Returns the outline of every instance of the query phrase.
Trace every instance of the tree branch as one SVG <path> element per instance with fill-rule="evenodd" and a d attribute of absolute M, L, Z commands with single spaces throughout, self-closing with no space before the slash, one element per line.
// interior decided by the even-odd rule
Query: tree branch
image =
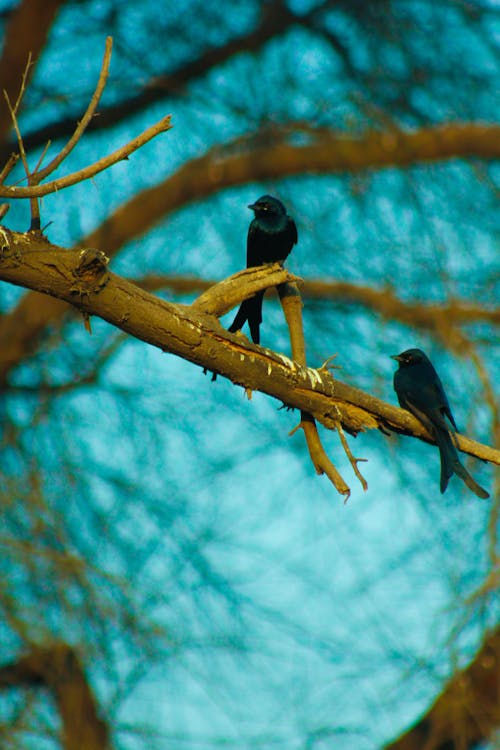
<path fill-rule="evenodd" d="M 76 146 L 92 119 L 94 115 L 103 92 L 108 78 L 112 49 L 112 37 L 108 36 L 106 39 L 104 56 L 97 85 L 86 111 L 83 117 L 77 126 L 73 134 L 65 146 L 53 160 L 43 169 L 39 171 L 35 170 L 36 184 L 38 184 L 50 174 L 55 171 Z"/>
<path fill-rule="evenodd" d="M 448 304 L 437 305 L 403 301 L 389 289 L 375 289 L 346 282 L 310 280 L 300 280 L 301 295 L 306 299 L 332 299 L 338 304 L 358 304 L 381 315 L 386 319 L 399 321 L 430 332 L 440 338 L 444 334 L 442 321 L 446 321 L 446 330 L 449 335 L 450 327 L 473 322 L 487 322 L 494 326 L 500 324 L 500 308 L 489 310 L 464 300 L 454 299 Z M 66 303 L 47 296 L 41 297 L 36 291 L 25 295 L 11 313 L 0 317 L 0 386 L 5 383 L 9 372 L 36 348 L 39 337 L 48 325 L 56 325 L 70 309 Z M 190 277 L 180 277 L 149 275 L 143 279 L 131 280 L 145 290 L 168 289 L 177 294 L 185 294 L 210 290 L 211 297 L 217 293 L 218 285 L 216 281 Z M 218 315 L 224 314 L 214 301 L 214 308 L 204 311 Z M 222 295 L 220 304 L 226 304 Z M 450 344 L 448 336 L 445 344 Z"/>
<path fill-rule="evenodd" d="M 52 693 L 60 715 L 62 724 L 62 732 L 61 743 L 64 750 L 106 750 L 110 747 L 107 725 L 99 718 L 97 703 L 76 651 L 65 643 L 60 643 L 51 646 L 35 648 L 26 656 L 13 663 L 0 667 L 0 690 L 45 685 Z"/>
<path fill-rule="evenodd" d="M 298 279 L 279 263 L 275 263 L 245 269 L 222 281 L 210 287 L 192 303 L 191 307 L 195 310 L 218 317 L 222 316 L 244 300 L 250 298 L 257 292 L 290 281 Z"/>
<path fill-rule="evenodd" d="M 16 95 L 30 54 L 35 64 L 30 68 L 29 79 L 33 74 L 38 58 L 44 48 L 49 31 L 60 7 L 64 4 L 65 0 L 22 0 L 14 10 L 8 23 L 5 35 L 2 56 L 0 60 L 0 91 L 5 90 L 12 101 Z M 4 143 L 11 126 L 11 121 L 9 113 L 5 108 L 0 107 L 0 143 Z M 8 154 L 15 144 L 10 144 L 7 148 Z M 45 138 L 40 144 L 45 143 Z"/>
<path fill-rule="evenodd" d="M 351 490 L 327 454 L 322 444 L 314 417 L 305 411 L 301 411 L 301 417 L 299 425 L 291 431 L 290 435 L 294 434 L 299 427 L 303 430 L 312 463 L 318 475 L 326 474 L 339 493 L 345 497 L 344 503 L 348 500 Z M 278 288 L 279 296 L 288 326 L 293 360 L 303 367 L 307 367 L 305 344 L 302 317 L 302 300 L 297 285 L 293 283 L 283 283 Z"/>
<path fill-rule="evenodd" d="M 300 146 L 289 143 L 290 131 L 286 130 L 264 146 L 255 146 L 256 138 L 247 139 L 246 145 L 241 139 L 223 149 L 214 148 L 201 157 L 191 160 L 159 184 L 143 191 L 122 205 L 99 227 L 82 241 L 82 245 L 104 247 L 112 256 L 126 241 L 130 241 L 148 231 L 166 215 L 194 201 L 199 201 L 224 189 L 257 181 L 273 180 L 300 174 L 331 174 L 347 171 L 353 173 L 373 168 L 405 167 L 413 163 L 471 157 L 490 159 L 500 158 L 500 126 L 469 123 L 461 125 L 450 124 L 420 129 L 414 132 L 382 133 L 370 132 L 357 136 L 319 131 L 317 137 L 310 136 L 308 144 Z"/>
<path fill-rule="evenodd" d="M 101 108 L 99 116 L 90 122 L 89 131 L 94 132 L 109 129 L 159 101 L 181 95 L 189 83 L 206 75 L 214 68 L 223 64 L 234 56 L 242 52 L 255 52 L 262 48 L 269 40 L 285 32 L 297 19 L 282 0 L 275 0 L 262 6 L 262 13 L 258 26 L 242 36 L 232 39 L 222 46 L 204 51 L 196 58 L 188 62 L 173 72 L 165 71 L 147 81 L 137 93 L 118 103 Z M 25 137 L 26 149 L 36 149 L 48 140 L 62 139 L 70 136 L 74 129 L 74 118 L 68 117 L 48 124 Z M 31 46 L 18 43 L 25 41 L 26 35 L 22 24 L 18 24 L 20 30 L 15 38 L 18 47 L 24 55 L 21 59 L 25 64 L 27 53 L 31 48 L 36 55 L 36 50 Z M 41 6 L 60 5 L 65 0 L 37 0 Z M 14 144 L 8 144 L 4 151 L 0 150 L 0 163 L 6 158 Z M 12 77 L 15 87 L 20 79 L 23 65 L 20 71 L 15 67 Z M 4 69 L 9 73 L 12 69 L 12 65 L 5 64 Z M 24 5 L 34 4 L 25 0 Z M 4 80 L 0 74 L 0 81 Z"/>
<path fill-rule="evenodd" d="M 369 429 L 383 428 L 414 436 L 431 443 L 433 439 L 411 414 L 333 378 L 327 372 L 304 367 L 282 355 L 242 341 L 242 337 L 228 333 L 215 318 L 190 306 L 169 303 L 151 295 L 128 281 L 106 270 L 103 253 L 93 250 L 79 252 L 58 248 L 28 235 L 3 231 L 3 256 L 0 262 L 0 279 L 49 294 L 70 303 L 84 313 L 98 316 L 131 335 L 200 366 L 216 372 L 247 388 L 265 393 L 292 407 L 307 412 L 329 429 L 334 429 L 339 421 L 345 430 L 353 434 Z M 458 435 L 458 447 L 463 451 L 500 466 L 500 451 Z M 93 263 L 84 262 L 88 256 Z"/>
<path fill-rule="evenodd" d="M 127 159 L 129 155 L 136 151 L 159 134 L 171 129 L 171 116 L 168 115 L 130 141 L 124 146 L 116 150 L 106 157 L 101 158 L 95 163 L 75 172 L 42 185 L 36 185 L 24 187 L 0 185 L 0 197 L 15 199 L 41 197 L 59 191 L 93 177 L 97 174 L 120 161 Z"/>
<path fill-rule="evenodd" d="M 396 740 L 385 746 L 384 750 L 472 750 L 488 740 L 500 724 L 500 630 L 498 629 L 486 638 L 481 648 L 467 668 L 457 672 L 446 685 L 441 694 L 426 713 L 408 730 Z"/>

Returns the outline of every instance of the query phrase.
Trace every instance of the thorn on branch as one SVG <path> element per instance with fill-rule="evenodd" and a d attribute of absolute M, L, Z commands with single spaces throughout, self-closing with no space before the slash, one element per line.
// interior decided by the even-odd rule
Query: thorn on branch
<path fill-rule="evenodd" d="M 82 314 L 83 321 L 85 330 L 90 334 L 88 335 L 92 335 L 92 330 L 90 316 L 87 311 L 83 311 Z"/>
<path fill-rule="evenodd" d="M 338 356 L 337 352 L 326 359 L 323 363 L 318 369 L 318 372 L 324 371 L 328 375 L 332 376 L 331 371 L 335 369 L 339 370 L 343 367 L 340 365 L 333 364 L 333 360 Z"/>

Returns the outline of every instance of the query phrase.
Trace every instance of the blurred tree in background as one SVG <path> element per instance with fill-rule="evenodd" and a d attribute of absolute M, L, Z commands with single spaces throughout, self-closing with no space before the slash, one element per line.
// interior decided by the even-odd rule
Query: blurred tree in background
<path fill-rule="evenodd" d="M 321 433 L 328 452 L 353 491 L 345 506 L 326 478 L 315 476 L 302 435 L 287 436 L 300 417 L 257 391 L 251 400 L 225 377 L 212 384 L 199 367 L 146 344 L 93 316 L 91 337 L 71 304 L 3 282 L 0 287 L 0 492 L 1 504 L 0 738 L 4 748 L 214 748 L 220 746 L 327 750 L 497 747 L 500 721 L 499 480 L 494 465 L 474 461 L 471 470 L 492 497 L 480 502 L 455 478 L 440 496 L 438 449 L 418 440 L 368 430 L 350 441 L 370 488 L 363 492 L 334 432 Z M 442 376 L 460 429 L 484 444 L 499 447 L 500 425 L 497 384 L 500 380 L 498 194 L 500 152 L 498 6 L 493 0 L 323 0 L 139 3 L 128 0 L 23 0 L 0 4 L 3 37 L 0 84 L 14 103 L 26 77 L 18 119 L 31 170 L 44 154 L 43 166 L 67 142 L 91 99 L 99 74 L 106 35 L 115 40 L 110 75 L 97 113 L 60 172 L 75 172 L 118 148 L 170 112 L 174 127 L 107 171 L 41 199 L 41 225 L 50 243 L 67 248 L 97 248 L 111 257 L 111 269 L 170 301 L 190 304 L 201 291 L 244 267 L 249 204 L 264 192 L 279 195 L 298 224 L 299 241 L 286 266 L 305 280 L 303 318 L 309 365 L 316 368 L 335 353 L 338 379 L 394 404 L 391 355 L 413 345 L 426 349 Z M 287 326 L 274 296 L 265 302 L 262 345 L 290 356 Z M 1 166 L 18 150 L 8 105 L 0 103 Z M 13 200 L 3 222 L 10 231 L 25 232 L 30 224 L 30 202 Z M 6 182 L 27 185 L 19 163 Z M 0 273 L 14 263 L 1 248 Z"/>

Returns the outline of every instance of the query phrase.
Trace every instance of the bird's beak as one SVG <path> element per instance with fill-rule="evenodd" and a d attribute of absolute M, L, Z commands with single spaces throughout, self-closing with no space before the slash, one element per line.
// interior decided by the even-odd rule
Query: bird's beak
<path fill-rule="evenodd" d="M 256 204 L 249 204 L 247 207 L 252 210 L 255 210 L 256 208 Z"/>
<path fill-rule="evenodd" d="M 401 355 L 390 355 L 390 359 L 391 358 L 399 362 L 403 361 Z"/>

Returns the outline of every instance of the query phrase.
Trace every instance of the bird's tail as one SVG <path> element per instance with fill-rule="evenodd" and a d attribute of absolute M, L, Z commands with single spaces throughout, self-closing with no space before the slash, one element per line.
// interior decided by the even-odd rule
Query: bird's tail
<path fill-rule="evenodd" d="M 233 333 L 240 330 L 248 320 L 252 341 L 258 345 L 260 342 L 260 325 L 262 321 L 262 307 L 264 292 L 263 290 L 252 297 L 242 302 L 232 323 L 228 330 Z"/>
<path fill-rule="evenodd" d="M 440 453 L 441 467 L 440 489 L 443 494 L 453 473 L 457 475 L 469 488 L 476 496 L 485 499 L 489 497 L 489 493 L 478 484 L 469 473 L 460 461 L 459 457 L 449 432 L 439 429 L 435 429 L 436 437 Z"/>

